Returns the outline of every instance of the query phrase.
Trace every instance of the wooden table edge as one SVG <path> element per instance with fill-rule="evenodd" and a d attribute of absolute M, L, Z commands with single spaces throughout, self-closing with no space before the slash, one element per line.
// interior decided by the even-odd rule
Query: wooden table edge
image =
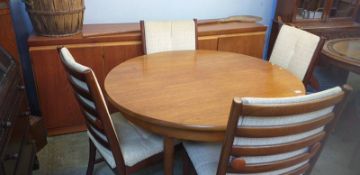
<path fill-rule="evenodd" d="M 144 129 L 151 132 L 164 136 L 179 139 L 198 141 L 216 142 L 224 140 L 225 132 L 226 128 L 218 127 L 201 127 L 197 126 L 181 125 L 163 121 L 151 118 L 147 116 L 142 115 L 129 110 L 119 105 L 113 101 L 106 91 L 105 91 L 108 101 L 113 105 L 123 114 L 125 118 Z"/>
<path fill-rule="evenodd" d="M 321 52 L 331 64 L 333 64 L 345 69 L 347 69 L 353 72 L 360 74 L 360 61 L 352 60 L 353 59 L 345 56 L 344 58 L 338 58 L 341 56 L 331 52 L 328 47 L 328 44 L 332 42 L 339 41 L 347 39 L 360 39 L 360 37 L 352 37 L 350 38 L 342 38 L 334 39 L 326 41 Z"/>

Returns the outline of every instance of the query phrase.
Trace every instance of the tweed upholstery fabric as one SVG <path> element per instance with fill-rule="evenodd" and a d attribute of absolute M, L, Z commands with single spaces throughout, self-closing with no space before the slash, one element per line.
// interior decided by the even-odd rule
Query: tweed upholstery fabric
<path fill-rule="evenodd" d="M 198 175 L 216 175 L 217 167 L 218 167 L 219 159 L 221 153 L 221 149 L 222 145 L 214 143 L 194 142 L 183 142 L 184 146 L 189 156 Z M 253 174 L 245 174 L 248 175 L 277 175 L 282 174 L 300 167 L 308 162 L 306 161 L 302 162 L 302 163 L 295 165 L 291 167 L 278 170 L 269 172 Z M 287 157 L 295 156 L 300 154 L 305 150 L 301 149 L 301 150 L 294 151 L 285 156 L 281 154 L 277 155 L 269 156 L 262 156 L 265 160 L 280 160 Z M 244 157 L 247 163 L 253 163 L 263 159 L 259 159 L 255 160 L 251 157 Z M 233 173 L 227 173 L 227 175 L 233 175 Z M 266 162 L 268 161 L 261 161 Z"/>
<path fill-rule="evenodd" d="M 124 157 L 125 164 L 128 166 L 132 166 L 141 161 L 163 151 L 163 142 L 162 138 L 156 135 L 152 135 L 144 134 L 148 137 L 144 137 L 143 131 L 140 128 L 136 129 L 134 125 L 129 122 L 119 113 L 112 114 L 112 118 L 117 135 L 119 139 L 120 145 L 119 145 Z M 103 157 L 110 166 L 112 168 L 116 167 L 115 161 L 113 155 L 110 150 L 104 147 L 99 143 L 97 141 L 92 134 L 88 132 L 90 138 L 96 147 L 101 156 Z M 105 136 L 98 132 L 97 134 L 105 140 L 103 141 L 107 141 Z"/>
<path fill-rule="evenodd" d="M 318 44 L 320 40 L 320 37 L 310 33 L 297 28 L 286 25 L 282 25 L 279 34 L 277 38 L 269 61 L 274 64 L 278 65 L 285 69 L 289 70 L 291 72 L 301 80 L 303 79 L 312 60 L 314 54 Z"/>
<path fill-rule="evenodd" d="M 118 140 L 120 145 L 119 146 L 124 157 L 125 165 L 132 166 L 141 161 L 145 159 L 163 151 L 163 142 L 161 137 L 151 134 L 137 127 L 127 120 L 119 112 L 111 115 L 110 122 L 114 129 Z M 101 99 L 109 116 L 110 116 L 109 112 L 107 108 L 105 99 L 94 73 L 90 68 L 77 63 L 70 53 L 67 48 L 61 48 L 61 57 L 65 65 L 70 68 L 78 72 L 90 72 L 96 83 L 96 88 L 92 89 L 99 91 Z M 94 134 L 103 141 L 108 142 L 108 140 L 106 136 L 100 132 L 93 126 L 89 125 L 88 131 L 89 130 L 93 131 L 93 133 L 87 132 L 89 137 L 94 144 L 97 150 L 100 154 L 110 166 L 111 168 L 115 168 L 116 166 L 115 160 L 111 151 L 100 144 L 96 138 L 95 140 Z M 85 91 L 90 92 L 90 89 L 86 82 L 82 81 L 71 75 L 69 75 L 69 79 L 72 84 L 80 88 Z M 97 111 L 97 107 L 94 101 L 84 97 L 80 94 L 75 92 L 78 100 L 84 105 L 96 111 Z M 83 114 L 90 120 L 95 121 L 97 117 L 89 113 L 85 110 L 83 110 Z"/>
<path fill-rule="evenodd" d="M 166 51 L 187 50 L 195 50 L 196 48 L 195 40 L 196 40 L 195 28 L 195 24 L 193 20 L 186 20 L 182 21 L 144 21 L 145 34 L 146 50 L 147 54 Z"/>
<path fill-rule="evenodd" d="M 198 174 L 215 174 L 217 165 L 220 157 L 221 148 L 221 144 L 214 144 L 194 142 L 185 142 L 184 145 L 187 152 Z M 264 117 L 254 116 L 243 116 L 239 117 L 238 126 L 249 126 L 258 127 L 279 126 L 289 125 L 311 120 L 321 117 L 333 111 L 334 106 L 330 106 L 319 110 L 301 114 L 285 116 L 268 116 Z M 276 106 L 278 105 L 312 101 L 342 93 L 341 87 L 336 87 L 324 91 L 303 96 L 280 98 L 242 98 L 241 101 L 246 105 L 272 105 Z M 261 138 L 235 137 L 234 140 L 233 145 L 244 146 L 264 146 L 276 144 L 282 144 L 307 138 L 323 131 L 324 126 L 320 127 L 306 132 L 277 137 Z M 310 149 L 306 147 L 301 149 L 280 154 L 261 156 L 255 156 L 241 157 L 247 163 L 264 163 L 283 160 L 299 155 L 308 151 Z M 271 172 L 267 172 L 264 174 L 280 174 L 297 168 L 305 164 L 308 160 L 306 161 L 288 168 Z"/>

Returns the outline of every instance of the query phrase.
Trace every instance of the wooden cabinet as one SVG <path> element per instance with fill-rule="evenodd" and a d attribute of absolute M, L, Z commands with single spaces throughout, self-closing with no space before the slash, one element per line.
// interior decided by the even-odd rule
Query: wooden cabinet
<path fill-rule="evenodd" d="M 263 33 L 259 32 L 260 33 L 245 34 L 241 35 L 233 35 L 222 37 L 219 40 L 219 45 L 218 50 L 234 52 L 241 53 L 247 53 L 247 55 L 255 56 L 256 57 L 261 58 L 262 56 L 264 44 L 264 38 Z M 263 43 L 255 43 L 252 41 L 263 41 Z"/>
<path fill-rule="evenodd" d="M 276 16 L 281 16 L 282 20 L 286 22 L 307 21 L 319 21 L 324 22 L 331 21 L 336 19 L 341 20 L 345 20 L 350 18 L 355 20 L 358 14 L 360 2 L 359 0 L 278 0 L 277 10 L 276 12 Z"/>
<path fill-rule="evenodd" d="M 42 116 L 44 117 L 45 122 L 49 135 L 53 135 L 65 133 L 85 130 L 84 121 L 66 78 L 64 69 L 61 63 L 56 49 L 60 46 L 66 45 L 79 63 L 91 67 L 94 71 L 102 87 L 107 73 L 115 66 L 126 60 L 136 56 L 143 55 L 140 30 L 139 24 L 93 24 L 91 25 L 84 25 L 83 33 L 75 36 L 59 38 L 52 38 L 37 36 L 31 36 L 28 43 L 33 69 Z M 201 20 L 198 29 L 199 49 L 204 49 L 228 51 L 241 53 L 261 58 L 262 57 L 265 38 L 266 27 L 262 25 L 254 23 L 240 23 L 236 22 L 226 23 L 201 24 Z"/>
<path fill-rule="evenodd" d="M 4 50 L 0 46 L 0 121 L 0 174 L 3 175 L 31 174 L 36 151 L 34 142 L 30 138 L 29 132 L 30 126 L 29 120 L 30 112 L 27 103 L 23 84 L 21 79 L 20 72 L 17 65 Z"/>
<path fill-rule="evenodd" d="M 351 37 L 360 37 L 360 0 L 278 0 L 275 16 L 276 16 L 276 20 L 273 22 L 268 53 L 270 55 L 279 30 L 279 23 L 278 19 L 280 18 L 284 23 L 297 27 L 328 39 Z"/>
<path fill-rule="evenodd" d="M 18 49 L 15 38 L 15 33 L 12 27 L 13 25 L 10 13 L 10 8 L 8 0 L 2 0 L 4 1 L 0 1 L 0 23 L 1 27 L 0 32 L 0 44 L 3 48 L 9 52 L 11 56 L 15 59 L 15 61 L 19 63 L 19 56 Z"/>

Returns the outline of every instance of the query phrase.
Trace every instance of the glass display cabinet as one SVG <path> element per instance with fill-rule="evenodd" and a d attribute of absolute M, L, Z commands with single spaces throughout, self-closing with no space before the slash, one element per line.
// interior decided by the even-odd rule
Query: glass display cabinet
<path fill-rule="evenodd" d="M 306 30 L 310 32 L 329 39 L 351 37 L 360 37 L 360 0 L 278 0 L 275 16 L 275 19 L 273 23 L 270 45 L 268 53 L 270 54 L 279 30 L 279 20 L 286 24 L 294 26 Z"/>

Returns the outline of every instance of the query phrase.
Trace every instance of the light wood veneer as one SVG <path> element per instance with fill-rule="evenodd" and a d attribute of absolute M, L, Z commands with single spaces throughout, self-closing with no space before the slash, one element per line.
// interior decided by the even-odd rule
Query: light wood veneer
<path fill-rule="evenodd" d="M 110 71 L 106 78 L 104 87 L 110 102 L 126 115 L 129 120 L 153 132 L 170 137 L 182 139 L 210 141 L 217 141 L 222 140 L 228 119 L 229 110 L 233 98 L 249 96 L 258 97 L 285 97 L 305 94 L 305 90 L 301 81 L 284 69 L 265 61 L 241 54 L 204 50 L 190 51 L 165 52 L 137 57 L 124 62 Z"/>
<path fill-rule="evenodd" d="M 127 24 L 92 24 L 84 25 L 83 32 L 77 35 L 68 37 L 59 37 L 55 38 L 38 36 L 34 35 L 30 37 L 28 42 L 34 76 L 36 84 L 38 97 L 42 116 L 44 119 L 49 135 L 56 135 L 64 133 L 76 132 L 85 128 L 85 123 L 65 75 L 65 71 L 61 65 L 59 56 L 56 49 L 61 46 L 66 46 L 74 56 L 77 61 L 82 64 L 92 68 L 102 86 L 106 75 L 111 69 L 124 61 L 137 56 L 143 55 L 141 39 L 140 27 L 138 23 L 129 23 Z M 237 22 L 205 24 L 200 20 L 198 30 L 199 49 L 223 50 L 241 53 L 260 58 L 262 56 L 265 39 L 265 35 L 266 27 L 260 24 L 252 23 L 241 23 Z"/>

